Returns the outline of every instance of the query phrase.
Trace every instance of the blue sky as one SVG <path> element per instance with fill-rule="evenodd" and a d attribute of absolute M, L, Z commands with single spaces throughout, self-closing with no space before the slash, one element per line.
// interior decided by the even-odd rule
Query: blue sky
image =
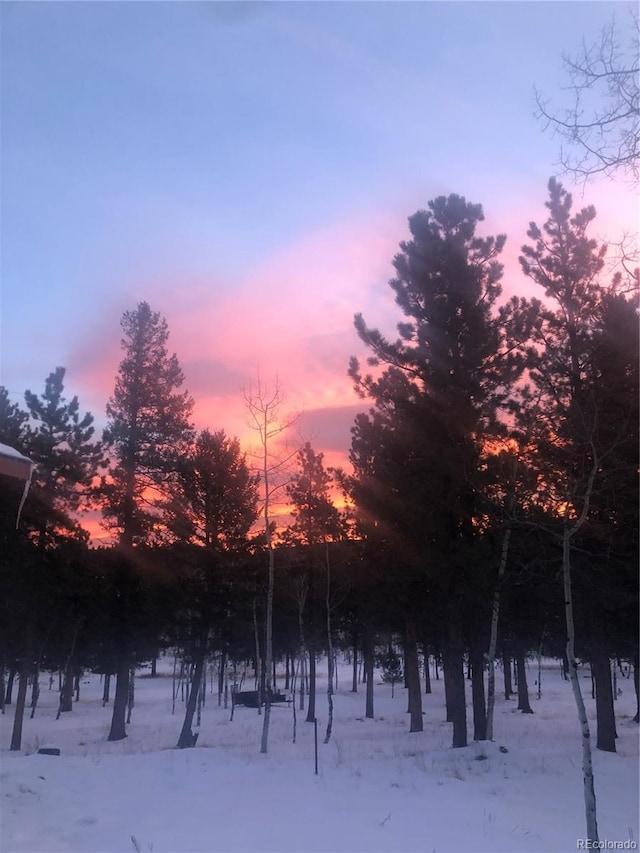
<path fill-rule="evenodd" d="M 1 3 L 1 224 L 2 276 L 0 380 L 19 401 L 25 388 L 42 391 L 46 375 L 58 365 L 67 366 L 67 388 L 101 420 L 119 362 L 120 316 L 144 298 L 165 315 L 192 394 L 199 423 L 241 434 L 245 424 L 241 390 L 259 370 L 267 377 L 278 373 L 293 407 L 303 408 L 306 433 L 329 452 L 347 448 L 355 401 L 346 374 L 348 356 L 362 351 L 351 325 L 354 312 L 362 311 L 368 321 L 391 324 L 398 320 L 387 284 L 397 243 L 406 236 L 406 217 L 438 195 L 456 192 L 484 205 L 487 233 L 508 233 L 506 292 L 522 287 L 515 261 L 530 219 L 543 220 L 547 179 L 557 171 L 559 141 L 543 133 L 535 116 L 534 87 L 561 103 L 562 56 L 595 39 L 614 13 L 624 25 L 632 4 L 587 2 L 345 2 L 221 2 Z M 596 231 L 610 238 L 637 227 L 636 199 L 627 185 L 602 180 L 574 193 L 577 203 L 595 203 L 600 212 Z"/>

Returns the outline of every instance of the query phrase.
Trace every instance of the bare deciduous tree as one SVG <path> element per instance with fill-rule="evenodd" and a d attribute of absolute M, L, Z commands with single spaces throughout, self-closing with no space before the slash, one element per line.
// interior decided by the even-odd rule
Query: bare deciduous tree
<path fill-rule="evenodd" d="M 559 162 L 565 172 L 583 180 L 598 174 L 624 174 L 636 184 L 638 179 L 640 122 L 639 29 L 637 11 L 630 11 L 629 27 L 623 27 L 615 18 L 602 30 L 599 40 L 590 45 L 583 43 L 581 50 L 575 57 L 564 55 L 563 62 L 566 79 L 561 88 L 566 95 L 565 105 L 553 106 L 536 90 L 537 115 L 545 129 L 559 134 L 563 141 Z"/>
<path fill-rule="evenodd" d="M 259 467 L 263 486 L 263 504 L 262 513 L 264 524 L 265 540 L 268 557 L 268 578 L 267 601 L 265 621 L 265 646 L 264 661 L 265 683 L 265 709 L 261 741 L 261 753 L 267 753 L 270 716 L 273 669 L 272 639 L 273 597 L 275 574 L 275 552 L 273 538 L 272 505 L 276 491 L 282 488 L 282 474 L 294 454 L 289 452 L 277 453 L 274 446 L 278 438 L 284 435 L 294 424 L 296 416 L 283 416 L 284 395 L 277 376 L 271 388 L 265 387 L 258 374 L 256 382 L 244 390 L 244 397 L 247 408 L 249 425 L 258 435 L 260 459 Z"/>

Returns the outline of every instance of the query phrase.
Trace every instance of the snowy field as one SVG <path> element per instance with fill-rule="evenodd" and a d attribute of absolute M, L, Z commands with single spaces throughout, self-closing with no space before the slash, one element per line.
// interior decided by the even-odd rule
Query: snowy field
<path fill-rule="evenodd" d="M 268 755 L 259 755 L 262 718 L 252 709 L 236 708 L 234 721 L 213 695 L 208 695 L 196 749 L 174 750 L 184 715 L 180 699 L 172 716 L 172 683 L 169 675 L 152 679 L 142 669 L 136 681 L 136 704 L 127 740 L 107 743 L 111 709 L 102 707 L 100 677 L 85 676 L 75 709 L 55 721 L 58 697 L 43 676 L 41 701 L 34 720 L 25 719 L 22 753 L 9 753 L 13 707 L 0 720 L 2 750 L 0 850 L 4 853 L 70 851 L 77 853 L 168 853 L 252 851 L 269 853 L 376 853 L 381 850 L 402 853 L 559 853 L 577 850 L 584 835 L 580 737 L 570 685 L 562 681 L 558 665 L 550 661 L 543 671 L 541 700 L 536 698 L 536 665 L 529 674 L 534 716 L 516 712 L 516 701 L 497 698 L 494 743 L 473 743 L 464 749 L 452 750 L 450 725 L 444 722 L 443 680 L 432 681 L 434 693 L 424 697 L 425 732 L 409 735 L 405 690 L 376 683 L 375 720 L 364 720 L 364 685 L 351 694 L 349 668 L 341 666 L 332 740 L 322 745 L 326 715 L 326 680 L 318 679 L 319 773 L 314 775 L 314 727 L 299 716 L 297 743 L 292 743 L 292 707 L 274 707 Z M 636 709 L 632 680 L 619 678 L 617 755 L 594 751 L 600 841 L 623 842 L 634 850 L 638 839 L 638 726 L 630 721 Z M 588 676 L 581 682 L 595 730 L 595 712 Z M 61 757 L 34 754 L 43 745 L 58 745 Z"/>

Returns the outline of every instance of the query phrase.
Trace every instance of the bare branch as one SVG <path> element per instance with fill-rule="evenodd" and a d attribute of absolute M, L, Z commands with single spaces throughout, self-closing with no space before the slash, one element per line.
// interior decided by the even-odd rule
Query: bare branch
<path fill-rule="evenodd" d="M 583 44 L 580 54 L 574 58 L 565 56 L 562 61 L 569 81 L 561 89 L 570 94 L 569 106 L 554 108 L 536 91 L 536 117 L 542 122 L 543 128 L 558 134 L 567 145 L 561 147 L 559 163 L 565 172 L 586 180 L 597 174 L 613 175 L 622 174 L 630 178 L 637 185 L 639 174 L 640 124 L 639 30 L 637 13 L 632 11 L 626 44 L 621 45 L 619 35 L 622 30 L 614 20 L 602 30 L 599 42 L 592 45 Z"/>

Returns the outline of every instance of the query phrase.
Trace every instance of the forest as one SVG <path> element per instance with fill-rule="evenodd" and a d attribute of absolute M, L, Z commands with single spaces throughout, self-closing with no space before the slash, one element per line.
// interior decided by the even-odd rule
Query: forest
<path fill-rule="evenodd" d="M 338 649 L 351 653 L 355 691 L 359 662 L 365 674 L 364 715 L 374 717 L 374 664 L 407 687 L 410 732 L 423 731 L 423 686 L 431 660 L 443 673 L 452 747 L 493 739 L 495 692 L 515 693 L 522 714 L 532 713 L 524 662 L 533 656 L 556 657 L 572 684 L 582 732 L 585 784 L 590 780 L 590 732 L 577 674 L 578 663 L 590 666 L 597 706 L 596 749 L 616 752 L 613 673 L 621 662 L 631 666 L 638 696 L 638 272 L 592 236 L 597 213 L 591 206 L 575 211 L 570 193 L 553 178 L 549 181 L 545 223 L 530 223 L 519 261 L 537 296 L 502 299 L 502 253 L 506 236 L 479 237 L 484 208 L 457 195 L 440 196 L 408 218 L 409 236 L 398 247 L 390 283 L 398 309 L 397 338 L 391 339 L 356 313 L 354 329 L 371 356 L 345 364 L 363 408 L 351 428 L 350 470 L 329 468 L 310 442 L 291 443 L 295 431 L 278 386 L 259 382 L 243 391 L 259 452 L 250 454 L 215 424 L 198 432 L 178 357 L 170 352 L 168 322 L 144 301 L 122 316 L 122 359 L 106 409 L 106 427 L 101 437 L 76 396 L 65 396 L 65 368 L 54 368 L 39 395 L 28 389 L 19 405 L 0 387 L 0 442 L 33 460 L 32 482 L 22 508 L 23 482 L 3 475 L 0 494 L 0 698 L 3 713 L 14 708 L 11 750 L 21 750 L 23 716 L 37 714 L 40 673 L 59 674 L 59 713 L 71 713 L 83 671 L 103 674 L 104 704 L 113 704 L 108 740 L 125 739 L 133 702 L 136 668 L 171 651 L 190 685 L 177 747 L 195 746 L 194 723 L 209 661 L 217 661 L 222 693 L 226 673 L 249 671 L 247 683 L 230 687 L 254 693 L 264 718 L 260 750 L 267 753 L 271 706 L 282 697 L 273 683 L 276 664 L 286 667 L 285 691 L 297 691 L 308 722 L 317 716 L 316 663 L 328 659 L 326 743 L 331 739 L 333 666 Z M 113 545 L 95 547 L 83 524 L 87 512 L 100 520 Z M 471 686 L 472 731 L 467 731 L 466 680 Z"/>

